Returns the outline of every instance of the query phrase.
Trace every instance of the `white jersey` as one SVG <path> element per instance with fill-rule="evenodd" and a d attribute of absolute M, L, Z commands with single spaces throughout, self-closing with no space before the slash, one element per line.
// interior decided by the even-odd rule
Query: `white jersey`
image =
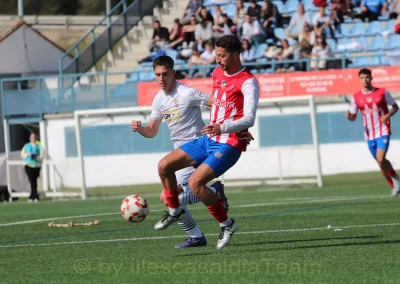
<path fill-rule="evenodd" d="M 151 120 L 162 120 L 167 123 L 171 139 L 173 142 L 175 148 L 176 148 L 187 142 L 197 138 L 201 136 L 201 131 L 204 126 L 201 113 L 201 107 L 205 105 L 209 96 L 198 90 L 178 82 L 176 82 L 175 89 L 170 94 L 166 94 L 161 90 L 157 93 L 152 104 Z"/>

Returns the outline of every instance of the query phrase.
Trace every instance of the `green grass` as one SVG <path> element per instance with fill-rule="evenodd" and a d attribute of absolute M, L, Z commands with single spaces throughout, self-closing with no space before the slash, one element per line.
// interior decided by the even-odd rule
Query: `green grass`
<path fill-rule="evenodd" d="M 396 265 L 400 262 L 400 244 L 399 199 L 388 198 L 390 191 L 377 172 L 361 175 L 344 175 L 325 178 L 325 188 L 244 188 L 226 189 L 231 206 L 229 214 L 240 224 L 240 229 L 226 248 L 218 251 L 215 247 L 219 230 L 217 224 L 201 203 L 190 207 L 193 215 L 208 241 L 207 247 L 178 250 L 173 247 L 186 237 L 178 226 L 173 226 L 164 231 L 155 231 L 152 227 L 160 217 L 164 208 L 159 202 L 156 194 L 159 190 L 157 186 L 131 188 L 97 189 L 104 195 L 111 192 L 120 194 L 141 193 L 148 199 L 152 211 L 145 221 L 139 224 L 131 224 L 123 220 L 119 213 L 121 198 L 94 198 L 89 200 L 53 201 L 43 201 L 37 204 L 29 204 L 24 200 L 0 206 L 0 250 L 0 257 L 3 261 L 1 283 L 229 283 L 399 283 L 400 272 Z M 3 224 L 57 217 L 68 217 L 54 221 L 58 223 L 100 221 L 100 226 L 62 228 L 48 228 L 48 221 L 3 226 Z M 108 213 L 98 216 L 75 218 L 70 216 Z"/>

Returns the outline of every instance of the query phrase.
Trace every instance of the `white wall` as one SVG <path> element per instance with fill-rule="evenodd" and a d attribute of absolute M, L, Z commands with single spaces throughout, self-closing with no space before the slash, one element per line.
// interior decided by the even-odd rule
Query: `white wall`
<path fill-rule="evenodd" d="M 3 41 L 0 43 L 0 74 L 21 73 L 21 74 L 48 73 L 53 73 L 58 72 L 59 60 L 64 53 L 64 52 L 42 37 L 26 25 L 23 25 Z M 66 59 L 66 62 L 70 59 Z"/>
<path fill-rule="evenodd" d="M 288 147 L 278 148 L 259 148 L 258 141 L 255 134 L 256 140 L 249 147 L 248 151 L 243 153 L 238 163 L 224 175 L 226 179 L 242 179 L 278 177 L 281 169 L 283 176 L 311 176 L 316 174 L 316 157 L 314 149 L 308 146 L 293 148 Z M 85 157 L 86 182 L 88 187 L 127 185 L 135 184 L 158 183 L 157 166 L 158 162 L 166 153 L 156 153 L 154 154 L 143 154 Z M 377 171 L 377 167 L 371 155 L 365 142 L 358 142 L 354 143 L 326 144 L 320 146 L 323 175 L 351 172 Z M 62 178 L 63 185 L 69 187 L 79 187 L 81 178 L 78 158 L 66 158 L 64 128 L 74 126 L 74 121 L 70 119 L 56 119 L 47 121 L 47 145 L 49 154 L 56 166 L 58 173 Z M 114 123 L 119 124 L 124 123 L 129 124 L 132 119 L 141 119 L 146 122 L 148 118 L 133 116 L 115 117 L 112 122 L 110 118 L 92 118 L 83 120 L 83 125 L 102 125 Z M 262 108 L 258 111 L 259 115 L 286 113 L 301 113 L 307 111 L 306 107 L 291 108 L 287 107 L 279 110 Z M 394 159 L 400 157 L 400 140 L 392 140 L 388 157 L 396 168 L 398 162 Z M 339 105 L 318 106 L 318 112 L 343 111 L 348 107 L 344 104 Z M 258 134 L 258 127 L 257 123 L 251 131 Z M 208 120 L 208 113 L 204 112 L 204 121 Z M 360 136 L 362 137 L 362 125 L 360 125 Z M 57 184 L 62 183 L 59 178 Z"/>

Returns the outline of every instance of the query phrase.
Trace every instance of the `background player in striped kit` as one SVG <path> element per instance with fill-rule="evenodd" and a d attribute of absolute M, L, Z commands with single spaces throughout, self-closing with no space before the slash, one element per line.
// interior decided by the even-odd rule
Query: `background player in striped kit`
<path fill-rule="evenodd" d="M 372 86 L 372 74 L 371 70 L 365 68 L 360 70 L 358 74 L 360 79 L 361 90 L 353 95 L 350 105 L 350 108 L 346 115 L 347 120 L 354 121 L 359 109 L 362 116 L 365 130 L 364 132 L 371 154 L 376 160 L 380 168 L 383 175 L 392 189 L 392 197 L 397 197 L 400 193 L 400 185 L 399 176 L 394 170 L 390 161 L 385 158 L 389 147 L 391 131 L 390 119 L 398 110 L 398 105 L 389 92 L 389 91 L 383 88 L 377 88 Z M 392 107 L 390 111 L 388 105 Z"/>

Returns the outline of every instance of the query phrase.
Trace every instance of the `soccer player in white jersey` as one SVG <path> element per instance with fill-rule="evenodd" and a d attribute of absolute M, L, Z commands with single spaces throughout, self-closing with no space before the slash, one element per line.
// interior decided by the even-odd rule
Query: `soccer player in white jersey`
<path fill-rule="evenodd" d="M 234 35 L 225 35 L 215 42 L 216 61 L 219 66 L 214 70 L 212 75 L 213 83 L 212 106 L 209 124 L 203 128 L 203 135 L 177 148 L 161 160 L 158 167 L 159 175 L 164 187 L 164 194 L 168 204 L 169 212 L 155 225 L 156 229 L 165 228 L 175 222 L 182 220 L 185 216 L 185 210 L 179 203 L 176 177 L 174 172 L 189 166 L 195 166 L 196 169 L 189 179 L 189 185 L 194 194 L 204 203 L 209 212 L 218 222 L 220 226 L 220 232 L 217 244 L 217 250 L 225 247 L 230 241 L 238 226 L 236 222 L 228 216 L 216 194 L 206 187 L 207 183 L 223 174 L 235 164 L 246 149 L 248 138 L 248 129 L 254 125 L 259 97 L 259 84 L 252 74 L 243 67 L 240 60 L 241 44 L 240 40 Z"/>
<path fill-rule="evenodd" d="M 359 110 L 362 115 L 365 132 L 365 139 L 367 140 L 370 152 L 377 162 L 380 168 L 382 173 L 392 190 L 392 197 L 397 197 L 400 193 L 400 185 L 399 176 L 395 171 L 386 156 L 389 146 L 391 131 L 390 119 L 398 110 L 398 105 L 387 89 L 373 87 L 372 82 L 372 74 L 371 70 L 365 68 L 360 70 L 358 74 L 361 86 L 361 90 L 353 95 L 350 105 L 350 109 L 346 114 L 347 119 L 354 121 Z M 392 107 L 390 111 L 388 105 Z"/>
<path fill-rule="evenodd" d="M 160 85 L 161 89 L 156 95 L 152 104 L 152 110 L 149 122 L 147 126 L 142 126 L 140 121 L 135 120 L 130 124 L 133 131 L 138 132 L 145 137 L 152 138 L 157 135 L 162 120 L 168 124 L 171 139 L 175 148 L 179 147 L 187 142 L 199 137 L 204 126 L 201 111 L 201 106 L 211 106 L 211 97 L 195 89 L 180 83 L 175 80 L 174 62 L 172 58 L 168 56 L 160 56 L 153 61 L 153 68 L 157 83 Z M 181 227 L 190 237 L 183 243 L 174 247 L 181 248 L 204 246 L 208 243 L 199 229 L 186 206 L 188 204 L 198 203 L 200 201 L 191 191 L 187 183 L 190 176 L 195 170 L 192 166 L 180 170 L 175 173 L 180 192 L 179 197 L 180 206 L 184 208 L 186 217 L 178 222 Z M 226 211 L 228 211 L 228 204 L 224 192 L 224 187 L 222 183 L 218 181 L 210 186 L 210 190 L 217 194 Z M 160 197 L 163 203 L 167 205 L 163 190 Z"/>

